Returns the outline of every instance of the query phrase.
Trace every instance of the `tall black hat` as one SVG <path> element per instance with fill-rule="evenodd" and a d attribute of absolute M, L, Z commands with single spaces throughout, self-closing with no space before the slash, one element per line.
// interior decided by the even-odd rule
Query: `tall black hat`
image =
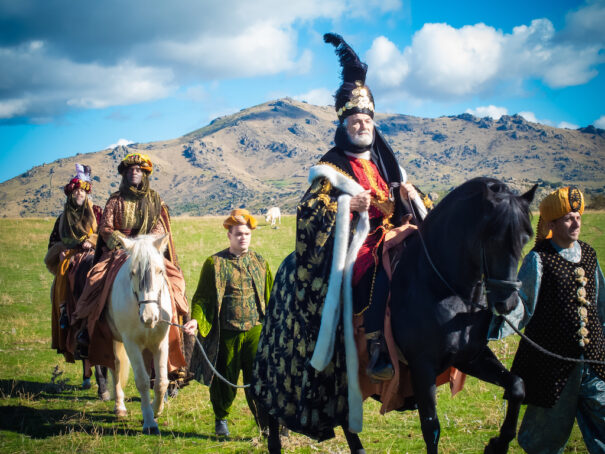
<path fill-rule="evenodd" d="M 367 68 L 367 64 L 363 63 L 355 52 L 344 40 L 340 35 L 332 33 L 326 33 L 324 36 L 324 42 L 334 45 L 342 67 L 342 84 L 334 95 L 335 99 L 335 108 L 341 124 L 346 117 L 358 113 L 363 113 L 374 117 L 374 100 L 371 91 L 365 84 Z"/>

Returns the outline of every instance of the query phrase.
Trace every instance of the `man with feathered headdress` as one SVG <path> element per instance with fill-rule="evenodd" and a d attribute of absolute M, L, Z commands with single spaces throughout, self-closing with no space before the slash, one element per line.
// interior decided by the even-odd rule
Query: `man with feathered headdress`
<path fill-rule="evenodd" d="M 389 286 L 389 277 L 382 261 L 385 239 L 389 233 L 405 227 L 414 211 L 418 220 L 426 214 L 425 206 L 412 185 L 406 182 L 406 173 L 399 165 L 393 152 L 374 124 L 374 98 L 365 83 L 367 66 L 338 34 L 325 34 L 323 40 L 334 45 L 342 67 L 342 83 L 335 95 L 335 107 L 339 122 L 335 134 L 335 147 L 328 151 L 310 171 L 310 187 L 297 207 L 296 251 L 283 262 L 278 272 L 255 363 L 253 390 L 262 405 L 291 429 L 320 440 L 334 437 L 333 427 L 341 425 L 355 432 L 361 431 L 361 394 L 357 377 L 358 370 L 357 351 L 353 334 L 353 312 L 363 317 L 363 324 L 369 357 L 366 373 L 374 381 L 388 381 L 395 373 L 386 350 L 383 329 Z"/>
<path fill-rule="evenodd" d="M 64 192 L 67 197 L 63 212 L 58 216 L 50 237 L 45 262 L 49 270 L 55 277 L 51 290 L 52 310 L 52 348 L 63 354 L 67 362 L 74 362 L 75 332 L 70 329 L 69 323 L 73 316 L 76 301 L 82 291 L 84 279 L 92 266 L 98 235 L 98 226 L 102 212 L 101 207 L 94 205 L 88 196 L 92 190 L 89 166 L 76 164 L 76 174 L 64 187 Z M 90 388 L 91 367 L 88 359 L 83 359 L 83 380 L 82 387 L 86 389 Z M 104 398 L 108 395 L 105 386 L 105 373 L 97 368 L 97 377 L 99 395 Z"/>
<path fill-rule="evenodd" d="M 111 195 L 106 204 L 99 227 L 100 240 L 96 253 L 97 262 L 90 272 L 83 292 L 77 303 L 74 323 L 81 325 L 82 329 L 78 339 L 82 351 L 88 355 L 93 364 L 100 364 L 113 368 L 114 361 L 111 332 L 104 318 L 100 318 L 106 303 L 114 278 L 127 257 L 121 248 L 120 237 L 132 237 L 145 234 L 158 235 L 169 234 L 169 240 L 165 259 L 166 271 L 173 298 L 173 321 L 178 322 L 178 316 L 186 317 L 188 313 L 188 304 L 184 293 L 185 287 L 184 279 L 178 264 L 173 245 L 168 208 L 157 193 L 150 188 L 150 176 L 153 171 L 153 164 L 147 155 L 139 153 L 130 153 L 122 160 L 118 167 L 122 180 L 118 191 Z M 169 337 L 169 373 L 186 366 L 180 333 L 176 327 L 171 327 Z"/>
<path fill-rule="evenodd" d="M 605 361 L 605 280 L 593 248 L 579 239 L 585 197 L 576 187 L 564 187 L 549 194 L 541 203 L 535 246 L 525 258 L 517 276 L 523 285 L 519 293 L 521 304 L 509 315 L 532 341 L 558 355 L 568 358 Z M 601 364 L 575 363 L 546 355 L 522 339 L 512 365 L 511 372 L 521 377 L 525 384 L 525 401 L 527 408 L 518 435 L 519 444 L 527 453 L 562 453 L 576 418 L 588 450 L 592 454 L 605 452 L 605 366 Z M 511 333 L 511 329 L 497 320 L 492 330 L 491 338 L 499 339 Z"/>

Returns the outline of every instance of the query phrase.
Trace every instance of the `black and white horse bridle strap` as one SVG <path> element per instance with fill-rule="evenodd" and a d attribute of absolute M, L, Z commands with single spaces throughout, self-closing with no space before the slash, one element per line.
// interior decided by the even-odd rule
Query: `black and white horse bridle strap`
<path fill-rule="evenodd" d="M 202 345 L 197 336 L 194 337 L 198 346 L 199 347 L 203 357 L 215 375 L 222 381 L 228 385 L 234 388 L 240 389 L 241 388 L 248 388 L 251 386 L 250 384 L 240 385 L 233 384 L 220 374 L 209 359 Z M 177 327 L 183 331 L 183 325 L 182 325 L 165 320 L 161 320 L 159 321 L 169 325 Z"/>
<path fill-rule="evenodd" d="M 510 327 L 523 339 L 540 352 L 548 356 L 564 361 L 578 363 L 584 363 L 601 365 L 605 365 L 605 361 L 573 358 L 562 356 L 543 348 L 520 331 L 505 315 L 499 314 Z M 497 286 L 519 290 L 521 286 L 520 281 L 511 281 L 492 279 L 487 276 L 487 263 L 483 246 L 482 249 L 482 266 L 484 269 L 484 279 L 487 288 Z M 433 270 L 446 287 L 457 297 L 464 301 L 449 284 L 437 269 L 430 256 L 420 229 L 417 229 L 418 234 L 427 259 Z M 470 304 L 475 307 L 484 309 L 486 308 L 476 303 L 471 300 Z M 408 194 L 408 200 L 410 204 L 412 203 Z M 415 214 L 414 215 L 417 224 L 419 224 Z"/>

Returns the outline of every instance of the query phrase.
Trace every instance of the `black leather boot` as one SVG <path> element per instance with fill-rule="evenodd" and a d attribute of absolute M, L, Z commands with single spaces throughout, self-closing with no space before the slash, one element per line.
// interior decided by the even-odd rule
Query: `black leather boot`
<path fill-rule="evenodd" d="M 391 363 L 386 346 L 386 343 L 381 331 L 374 331 L 376 332 L 366 333 L 368 356 L 369 354 L 369 360 L 366 372 L 370 379 L 377 381 L 381 381 L 390 380 L 394 375 L 394 369 Z"/>
<path fill-rule="evenodd" d="M 88 332 L 86 328 L 84 328 L 77 334 L 76 338 L 77 344 L 75 354 L 76 359 L 88 359 L 88 349 L 90 341 Z"/>

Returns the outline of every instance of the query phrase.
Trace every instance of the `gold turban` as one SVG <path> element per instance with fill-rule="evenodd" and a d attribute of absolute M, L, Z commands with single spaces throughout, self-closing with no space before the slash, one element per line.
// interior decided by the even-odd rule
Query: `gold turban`
<path fill-rule="evenodd" d="M 223 222 L 224 229 L 228 229 L 232 226 L 242 225 L 246 225 L 252 230 L 256 228 L 257 222 L 255 218 L 250 214 L 248 210 L 242 209 L 236 209 L 231 212 L 230 216 Z"/>
<path fill-rule="evenodd" d="M 142 171 L 146 171 L 149 175 L 153 173 L 153 165 L 148 155 L 140 153 L 130 153 L 123 159 L 118 167 L 118 172 L 123 175 L 127 168 L 134 165 L 139 165 Z"/>
<path fill-rule="evenodd" d="M 540 215 L 537 231 L 536 241 L 547 239 L 552 237 L 552 233 L 548 227 L 548 223 L 562 217 L 571 212 L 577 212 L 581 215 L 583 214 L 585 205 L 584 201 L 584 197 L 581 191 L 575 187 L 564 187 L 553 192 L 543 199 L 539 207 Z"/>

